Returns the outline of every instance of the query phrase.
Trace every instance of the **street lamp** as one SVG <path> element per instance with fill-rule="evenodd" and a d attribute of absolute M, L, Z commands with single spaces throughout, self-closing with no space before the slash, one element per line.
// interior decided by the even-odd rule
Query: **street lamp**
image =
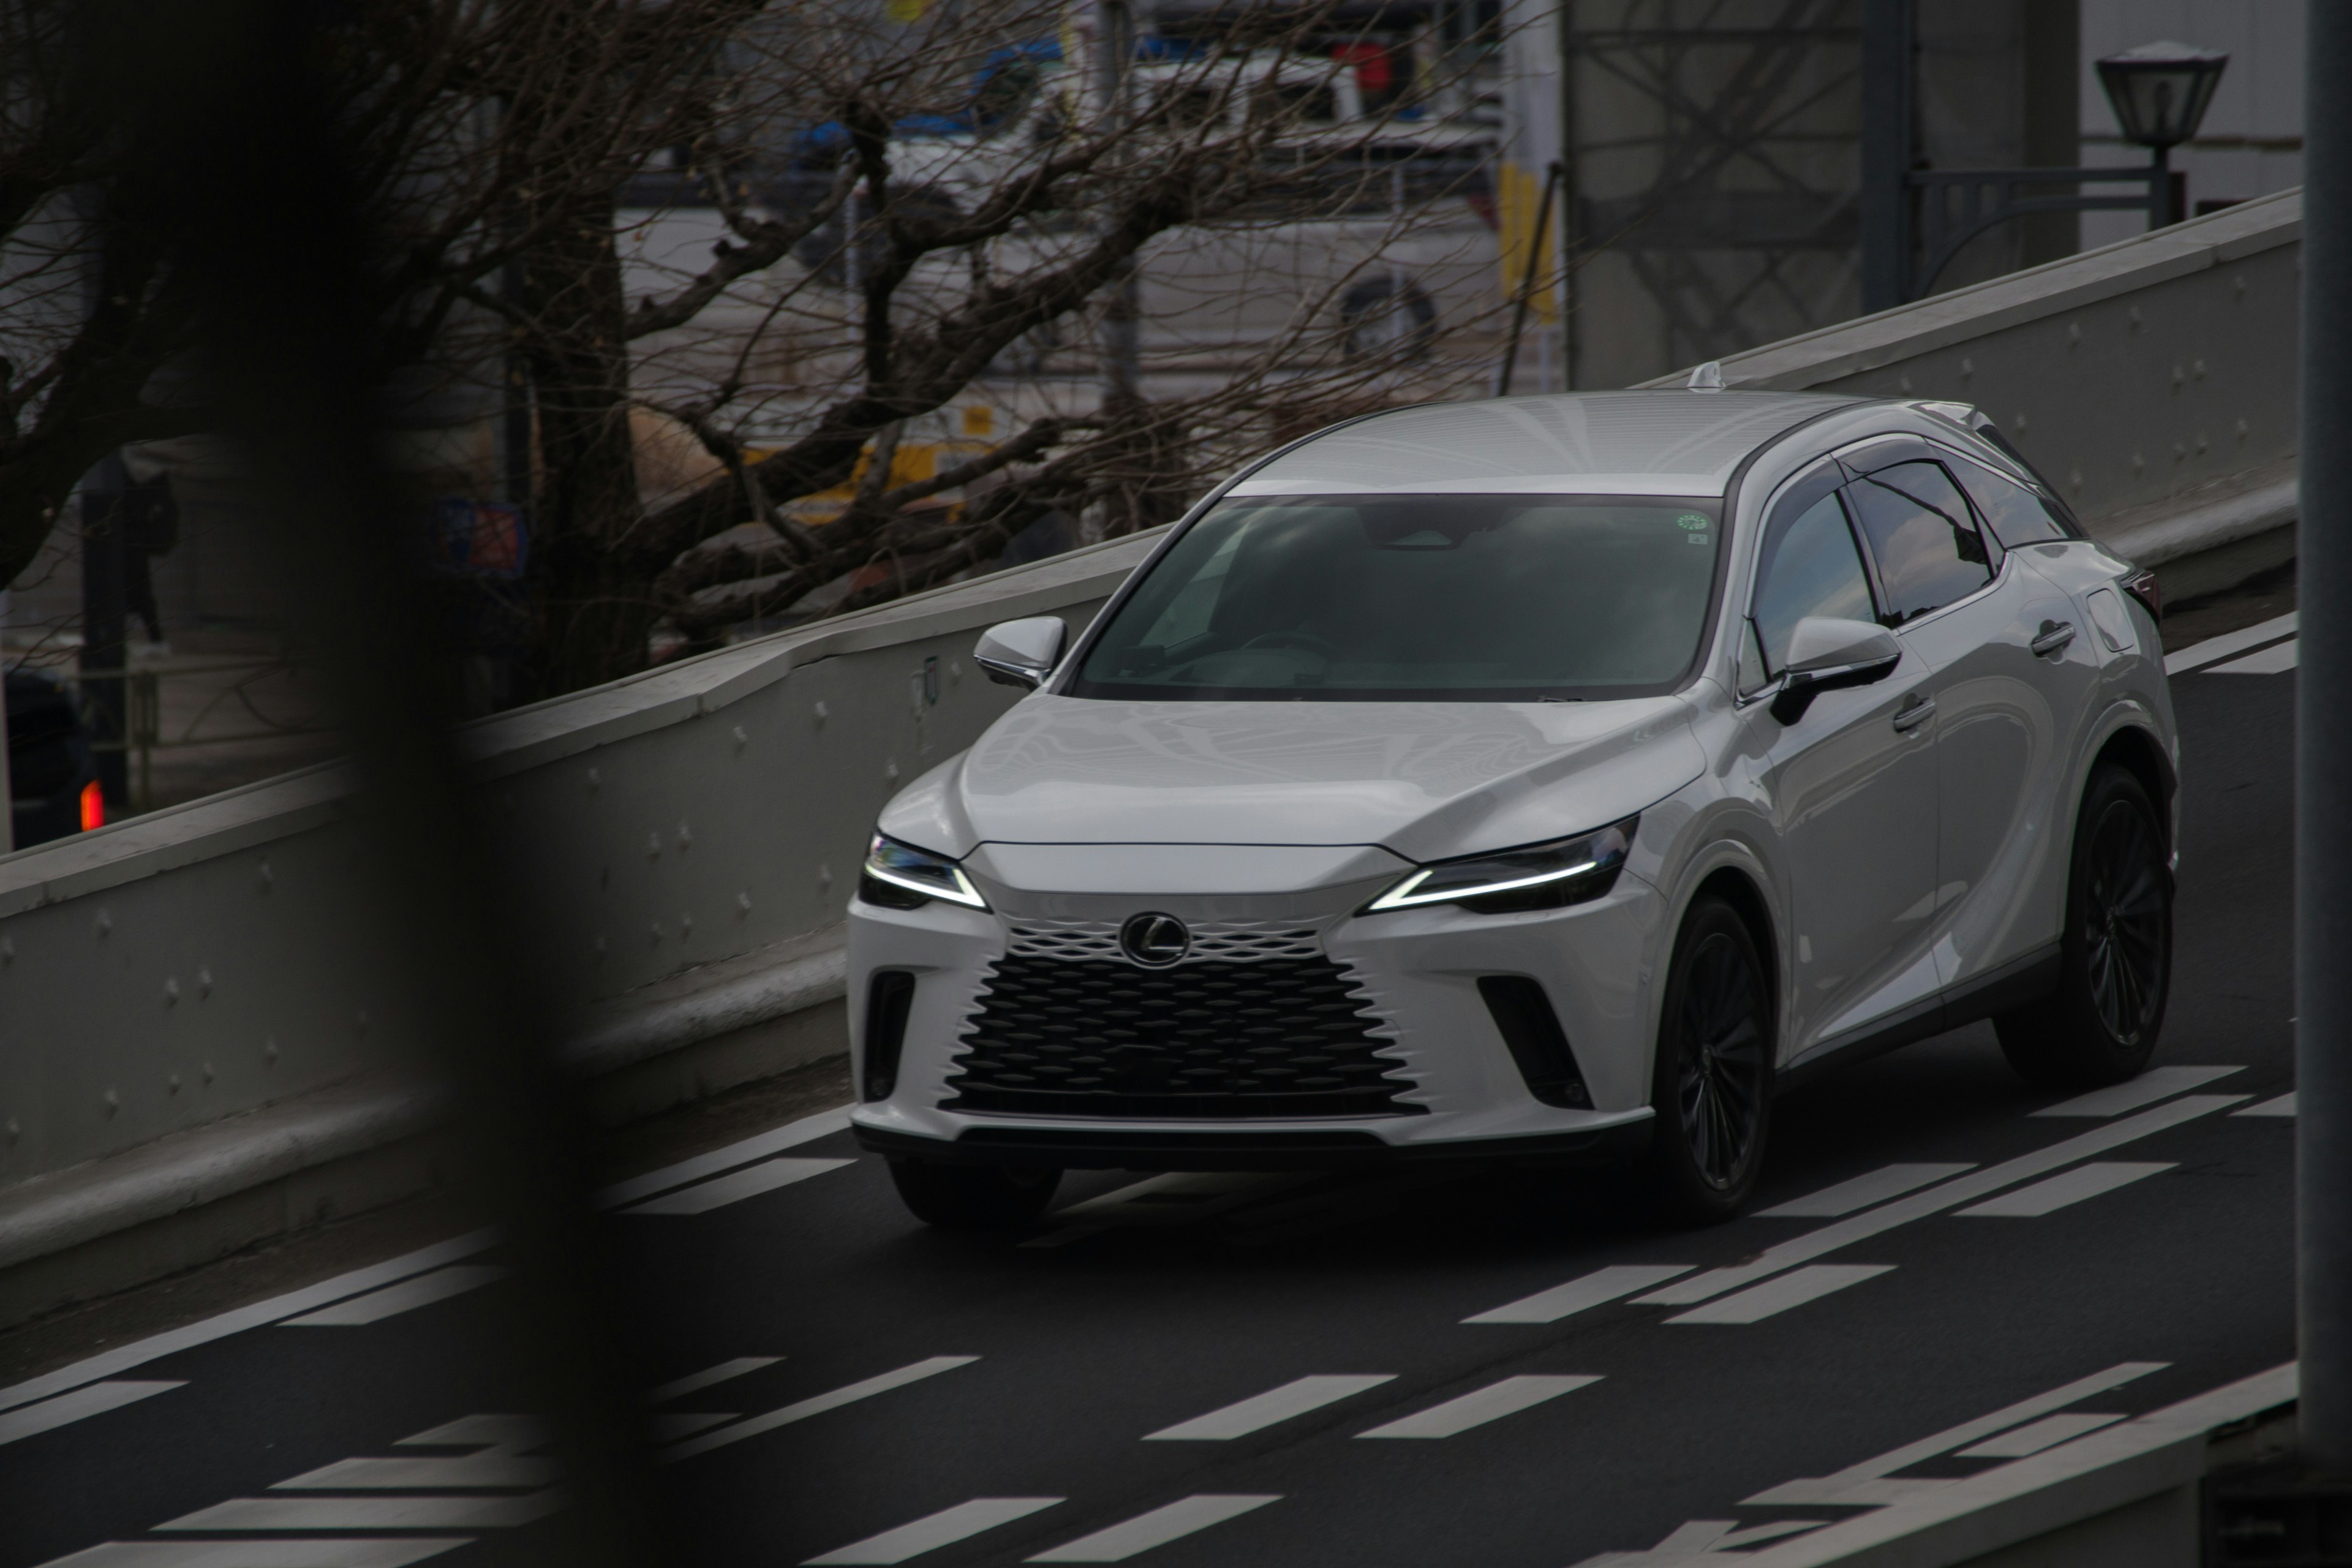
<path fill-rule="evenodd" d="M 2163 205 L 2159 224 L 2177 222 L 2184 216 L 2172 200 L 2168 157 L 2171 147 L 2192 139 L 2211 100 L 2229 55 L 2174 41 L 2149 43 L 2096 61 L 2101 83 L 2126 139 L 2151 150 L 2151 197 Z"/>

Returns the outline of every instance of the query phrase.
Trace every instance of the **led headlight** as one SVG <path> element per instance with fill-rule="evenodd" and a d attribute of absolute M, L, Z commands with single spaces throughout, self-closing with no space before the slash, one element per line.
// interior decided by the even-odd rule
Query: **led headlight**
<path fill-rule="evenodd" d="M 1598 898 L 1609 892 L 1624 863 L 1639 820 L 1638 815 L 1587 835 L 1496 853 L 1433 863 L 1415 870 L 1368 904 L 1363 914 L 1435 904 L 1455 904 L 1483 914 L 1558 908 Z"/>
<path fill-rule="evenodd" d="M 887 908 L 913 909 L 933 898 L 984 910 L 989 906 L 955 860 L 900 842 L 877 833 L 860 873 L 859 898 Z"/>

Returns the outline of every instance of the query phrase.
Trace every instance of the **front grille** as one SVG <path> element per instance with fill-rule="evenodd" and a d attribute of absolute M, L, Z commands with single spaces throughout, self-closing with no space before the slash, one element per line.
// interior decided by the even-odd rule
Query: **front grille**
<path fill-rule="evenodd" d="M 1023 1114 L 1144 1118 L 1283 1117 L 1418 1113 L 1424 1109 L 1397 1100 L 1412 1084 L 1389 1076 L 1399 1064 L 1376 1053 L 1393 1043 L 1377 1033 L 1369 1002 L 1345 970 L 1327 957 L 1187 963 L 1165 971 L 1147 971 L 1128 963 L 1023 956 L 1016 952 L 992 966 L 957 1058 L 945 1109 Z"/>

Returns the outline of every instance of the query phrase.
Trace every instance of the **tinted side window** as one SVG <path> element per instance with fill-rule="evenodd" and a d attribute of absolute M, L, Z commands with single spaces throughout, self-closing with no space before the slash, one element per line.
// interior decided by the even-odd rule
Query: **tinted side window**
<path fill-rule="evenodd" d="M 1894 465 L 1856 481 L 1846 489 L 1873 552 L 1888 601 L 1886 625 L 1896 626 L 1973 593 L 1991 580 L 1992 571 L 1988 548 L 1959 490 L 1937 463 L 1918 461 Z"/>
<path fill-rule="evenodd" d="M 1775 676 L 1784 668 L 1788 641 L 1798 621 L 1810 616 L 1870 621 L 1875 613 L 1863 561 L 1837 493 L 1777 513 L 1760 551 L 1754 618 L 1768 668 Z"/>
<path fill-rule="evenodd" d="M 2067 531 L 2041 497 L 2025 488 L 1979 465 L 1963 462 L 1953 465 L 1960 482 L 1998 542 L 2007 548 L 2065 539 Z"/>

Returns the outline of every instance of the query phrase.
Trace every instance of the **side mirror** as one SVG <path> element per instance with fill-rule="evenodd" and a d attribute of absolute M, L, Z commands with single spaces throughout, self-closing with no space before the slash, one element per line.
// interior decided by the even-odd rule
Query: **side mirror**
<path fill-rule="evenodd" d="M 1819 691 L 1870 684 L 1893 673 L 1902 656 L 1902 646 L 1888 629 L 1872 623 L 1832 617 L 1806 617 L 1800 620 L 1790 634 L 1782 688 L 1772 702 L 1771 713 L 1783 725 L 1798 722 Z"/>
<path fill-rule="evenodd" d="M 1034 689 L 1050 675 L 1058 659 L 1066 633 L 1066 625 L 1059 617 L 1041 616 L 1002 623 L 983 632 L 976 646 L 973 658 L 992 682 Z"/>

